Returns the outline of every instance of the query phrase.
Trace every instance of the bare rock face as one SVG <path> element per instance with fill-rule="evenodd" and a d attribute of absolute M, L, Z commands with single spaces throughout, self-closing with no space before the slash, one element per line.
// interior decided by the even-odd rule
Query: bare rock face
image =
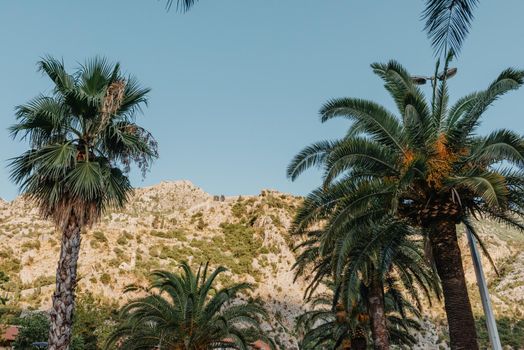
<path fill-rule="evenodd" d="M 210 195 L 188 181 L 161 182 L 156 186 L 136 189 L 125 209 L 108 211 L 96 226 L 84 232 L 79 265 L 79 279 L 78 292 L 90 291 L 102 297 L 123 302 L 122 290 L 125 285 L 144 282 L 149 271 L 157 268 L 175 270 L 179 262 L 186 260 L 194 265 L 209 261 L 213 266 L 224 265 L 230 270 L 219 282 L 224 284 L 232 280 L 241 280 L 254 283 L 258 286 L 250 297 L 260 298 L 271 314 L 271 323 L 265 326 L 277 341 L 280 349 L 299 349 L 294 330 L 295 318 L 304 311 L 303 300 L 306 282 L 300 279 L 295 282 L 292 267 L 295 262 L 295 256 L 291 248 L 295 242 L 288 233 L 292 218 L 302 199 L 272 190 L 264 190 L 257 196 L 236 196 Z M 59 253 L 59 235 L 51 223 L 40 219 L 37 208 L 23 198 L 18 198 L 10 203 L 0 200 L 0 269 L 10 276 L 11 303 L 24 307 L 49 308 L 54 285 L 54 275 Z M 500 317 L 524 318 L 524 235 L 490 222 L 480 224 L 480 231 L 502 274 L 498 277 L 485 261 L 484 265 L 489 279 L 495 311 Z M 420 349 L 434 348 L 436 344 L 446 349 L 446 342 L 443 306 L 438 303 L 425 312 L 424 332 L 417 334 Z M 481 306 L 465 239 L 461 241 L 470 293 L 476 313 L 480 314 Z"/>

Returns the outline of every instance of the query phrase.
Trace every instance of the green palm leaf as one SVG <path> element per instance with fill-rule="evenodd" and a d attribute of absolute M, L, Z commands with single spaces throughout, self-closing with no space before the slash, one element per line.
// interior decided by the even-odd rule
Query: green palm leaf
<path fill-rule="evenodd" d="M 492 172 L 483 172 L 485 173 L 472 174 L 465 176 L 458 176 L 450 178 L 448 181 L 449 186 L 466 188 L 473 192 L 474 196 L 482 198 L 488 206 L 504 208 L 507 202 L 508 189 L 504 177 L 499 174 Z"/>
<path fill-rule="evenodd" d="M 459 53 L 463 42 L 469 31 L 473 17 L 473 9 L 478 5 L 478 0 L 427 0 L 422 16 L 426 21 L 424 30 L 426 31 L 436 55 L 446 54 L 447 56 L 448 52 Z"/>
<path fill-rule="evenodd" d="M 335 117 L 345 117 L 354 122 L 352 127 L 368 134 L 376 141 L 396 148 L 403 152 L 403 146 L 401 140 L 401 126 L 397 118 L 381 106 L 373 102 L 359 99 L 346 98 L 330 100 L 320 109 L 321 121 L 324 122 Z"/>
<path fill-rule="evenodd" d="M 176 11 L 186 12 L 196 4 L 198 0 L 167 0 L 166 8 L 169 10 L 174 4 Z"/>

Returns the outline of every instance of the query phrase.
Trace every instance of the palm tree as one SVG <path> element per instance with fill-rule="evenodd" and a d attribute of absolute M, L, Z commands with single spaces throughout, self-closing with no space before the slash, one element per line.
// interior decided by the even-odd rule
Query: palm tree
<path fill-rule="evenodd" d="M 392 290 L 395 285 L 400 284 L 412 300 L 416 301 L 418 308 L 422 307 L 419 290 L 423 291 L 431 304 L 432 291 L 439 295 L 439 289 L 432 270 L 423 257 L 422 247 L 415 237 L 416 232 L 405 221 L 392 218 L 375 219 L 367 223 L 363 219 L 367 220 L 376 215 L 366 209 L 359 211 L 352 207 L 350 215 L 339 185 L 332 189 L 322 189 L 322 196 L 315 192 L 307 197 L 299 211 L 294 224 L 295 233 L 299 233 L 317 220 L 311 221 L 319 212 L 333 206 L 323 231 L 308 232 L 308 239 L 300 246 L 301 252 L 297 259 L 297 274 L 303 274 L 307 265 L 313 265 L 315 271 L 306 295 L 309 298 L 321 281 L 333 275 L 337 288 L 335 294 L 336 300 L 342 300 L 345 306 L 355 304 L 359 299 L 364 298 L 370 319 L 370 328 L 375 349 L 388 349 L 390 342 L 387 325 L 385 293 L 388 289 Z M 402 303 L 397 307 L 402 311 Z"/>
<path fill-rule="evenodd" d="M 182 272 L 178 274 L 165 271 L 156 271 L 151 274 L 149 287 L 145 288 L 132 286 L 125 291 L 135 291 L 140 290 L 146 293 L 146 296 L 133 300 L 123 307 L 121 313 L 121 323 L 108 340 L 107 349 L 116 344 L 125 349 L 194 350 L 227 349 L 251 349 L 251 344 L 258 340 L 264 341 L 274 348 L 273 342 L 265 336 L 260 327 L 260 321 L 268 318 L 265 310 L 254 302 L 242 302 L 238 300 L 239 294 L 251 289 L 251 285 L 244 283 L 235 284 L 218 289 L 214 287 L 218 275 L 227 270 L 220 266 L 208 276 L 208 266 L 200 267 L 195 275 L 187 263 L 181 263 Z"/>
<path fill-rule="evenodd" d="M 340 292 L 342 299 L 347 301 L 354 300 L 363 290 L 370 319 L 370 325 L 373 342 L 375 349 L 388 349 L 390 341 L 390 331 L 386 317 L 387 307 L 386 294 L 395 290 L 397 285 L 401 285 L 406 294 L 422 308 L 419 290 L 424 292 L 427 300 L 431 301 L 431 292 L 439 292 L 432 270 L 423 257 L 422 245 L 412 236 L 416 233 L 404 221 L 386 220 L 382 222 L 376 221 L 372 229 L 366 230 L 359 226 L 351 231 L 346 227 L 347 236 L 337 242 L 333 248 L 333 255 L 336 261 L 335 275 L 340 282 Z M 392 295 L 399 295 L 397 308 L 403 317 L 407 316 L 403 310 L 403 300 L 398 293 Z"/>
<path fill-rule="evenodd" d="M 365 306 L 361 299 L 353 306 L 348 307 L 342 303 L 337 303 L 336 308 L 333 308 L 333 291 L 330 293 L 324 293 L 315 296 L 308 302 L 310 310 L 303 313 L 297 318 L 296 327 L 297 331 L 304 334 L 300 343 L 300 349 L 304 350 L 323 349 L 321 350 L 336 349 L 366 349 L 367 345 L 368 321 L 369 317 Z"/>
<path fill-rule="evenodd" d="M 301 342 L 301 349 L 305 350 L 322 349 L 326 350 L 337 349 L 350 349 L 354 350 L 367 349 L 369 335 L 371 331 L 370 317 L 367 304 L 365 286 L 361 285 L 361 291 L 349 307 L 342 299 L 333 309 L 333 299 L 336 292 L 332 283 L 327 285 L 330 291 L 313 297 L 309 302 L 311 310 L 305 312 L 297 318 L 297 330 L 302 331 L 304 335 Z M 396 284 L 392 283 L 385 294 L 386 317 L 392 343 L 398 346 L 411 347 L 417 343 L 411 332 L 421 330 L 421 324 L 415 319 L 420 317 L 420 312 L 404 297 Z"/>
<path fill-rule="evenodd" d="M 506 129 L 494 131 L 484 138 L 475 134 L 483 113 L 495 100 L 507 92 L 519 88 L 524 81 L 524 72 L 513 69 L 504 70 L 486 90 L 474 93 L 460 99 L 450 107 L 446 77 L 439 83 L 429 104 L 406 70 L 396 62 L 392 61 L 387 64 L 373 64 L 373 69 L 385 82 L 385 87 L 393 97 L 400 114 L 400 118 L 372 101 L 350 98 L 332 99 L 320 109 L 323 122 L 335 117 L 344 117 L 353 122 L 347 137 L 335 142 L 321 142 L 308 147 L 295 158 L 288 171 L 289 177 L 294 178 L 309 166 L 322 165 L 325 169 L 325 186 L 338 182 L 346 182 L 348 206 L 372 207 L 378 202 L 386 209 L 420 227 L 425 234 L 442 285 L 452 348 L 477 349 L 475 326 L 467 289 L 457 237 L 456 226 L 468 217 L 488 216 L 524 230 L 524 226 L 518 219 L 523 215 L 524 176 L 520 169 L 524 163 L 524 137 Z M 451 57 L 445 63 L 446 70 Z"/>
<path fill-rule="evenodd" d="M 17 123 L 10 128 L 12 135 L 28 141 L 31 149 L 10 161 L 11 179 L 19 185 L 22 193 L 35 202 L 43 216 L 52 220 L 62 232 L 60 257 L 56 274 L 56 288 L 53 298 L 49 339 L 49 350 L 67 349 L 70 343 L 74 307 L 77 266 L 82 230 L 94 224 L 108 207 L 121 207 L 125 204 L 132 189 L 127 174 L 131 163 L 136 163 L 145 174 L 153 159 L 157 157 L 157 145 L 151 134 L 134 122 L 137 113 L 145 102 L 149 89 L 141 87 L 134 78 L 122 75 L 119 64 L 112 64 L 101 58 L 90 59 L 73 74 L 67 73 L 62 62 L 48 56 L 38 63 L 39 70 L 48 76 L 55 85 L 52 96 L 40 95 L 16 109 Z"/>

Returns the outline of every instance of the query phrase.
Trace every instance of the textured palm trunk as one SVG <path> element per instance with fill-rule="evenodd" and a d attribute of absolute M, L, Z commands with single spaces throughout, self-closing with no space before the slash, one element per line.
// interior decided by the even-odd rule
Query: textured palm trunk
<path fill-rule="evenodd" d="M 438 274 L 442 283 L 445 305 L 449 328 L 451 349 L 461 349 L 474 350 L 479 348 L 476 339 L 476 329 L 466 284 L 462 262 L 460 249 L 458 243 L 455 222 L 448 220 L 440 220 L 433 223 L 430 238 L 431 247 Z"/>
<path fill-rule="evenodd" d="M 374 349 L 377 350 L 384 350 L 389 349 L 389 336 L 387 328 L 384 306 L 384 296 L 383 285 L 379 279 L 373 278 L 368 291 L 368 304 L 372 334 Z"/>
<path fill-rule="evenodd" d="M 77 265 L 81 243 L 80 226 L 76 218 L 72 216 L 62 234 L 61 243 L 61 251 L 56 274 L 56 289 L 53 295 L 53 303 L 51 313 L 51 325 L 49 335 L 49 350 L 68 350 L 70 345 L 72 329 L 77 271 Z"/>
<path fill-rule="evenodd" d="M 367 342 L 365 338 L 363 337 L 356 337 L 358 338 L 353 338 L 351 341 L 351 350 L 366 350 L 367 348 Z"/>

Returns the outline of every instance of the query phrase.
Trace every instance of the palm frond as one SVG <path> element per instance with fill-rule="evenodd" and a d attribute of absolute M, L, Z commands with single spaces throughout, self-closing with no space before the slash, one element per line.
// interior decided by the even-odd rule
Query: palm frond
<path fill-rule="evenodd" d="M 497 173 L 491 172 L 485 172 L 483 173 L 474 173 L 462 176 L 456 176 L 448 179 L 448 186 L 452 187 L 465 188 L 473 192 L 474 196 L 481 198 L 488 206 L 496 208 L 505 208 L 507 204 L 508 189 L 504 177 Z"/>
<path fill-rule="evenodd" d="M 472 146 L 471 145 L 472 150 L 471 155 L 467 158 L 472 162 L 484 166 L 489 166 L 504 161 L 520 167 L 524 166 L 524 138 L 512 130 L 502 129 L 491 132 L 488 136 L 477 138 L 471 140 Z"/>
<path fill-rule="evenodd" d="M 335 179 L 348 170 L 357 170 L 366 172 L 380 176 L 393 176 L 398 174 L 395 164 L 397 154 L 393 153 L 387 148 L 378 143 L 369 140 L 363 137 L 355 137 L 353 138 L 347 138 L 331 148 L 331 150 L 325 157 L 325 164 L 324 185 L 325 187 L 332 183 Z"/>
<path fill-rule="evenodd" d="M 329 152 L 338 142 L 322 141 L 306 147 L 297 154 L 292 160 L 288 166 L 287 171 L 287 176 L 293 181 L 297 179 L 299 175 L 308 169 L 315 166 L 320 167 L 323 163 L 325 158 Z"/>
<path fill-rule="evenodd" d="M 198 1 L 199 0 L 167 0 L 166 7 L 167 10 L 170 10 L 173 6 L 174 4 L 176 12 L 177 11 L 184 12 L 186 12 L 194 6 Z"/>
<path fill-rule="evenodd" d="M 375 141 L 392 147 L 400 151 L 404 151 L 401 134 L 402 130 L 398 119 L 383 107 L 371 101 L 351 98 L 342 98 L 329 101 L 320 109 L 321 121 L 325 122 L 335 117 L 345 117 L 353 122 L 352 128 L 355 128 L 367 134 Z"/>
<path fill-rule="evenodd" d="M 37 63 L 38 70 L 42 72 L 48 76 L 55 84 L 55 91 L 60 93 L 66 96 L 70 91 L 74 89 L 75 85 L 74 78 L 65 71 L 64 63 L 50 56 L 47 56 Z"/>
<path fill-rule="evenodd" d="M 473 17 L 473 11 L 478 4 L 479 0 L 427 0 L 422 17 L 425 21 L 425 30 L 430 40 L 436 56 L 443 54 L 446 55 L 450 52 L 457 54 L 460 52 L 463 42 L 469 31 Z"/>
<path fill-rule="evenodd" d="M 447 124 L 447 136 L 451 144 L 459 148 L 463 146 L 465 141 L 471 134 L 479 124 L 479 119 L 489 106 L 500 97 L 509 91 L 518 89 L 524 82 L 524 71 L 510 68 L 503 71 L 490 85 L 486 90 L 469 96 L 468 100 L 459 100 L 460 107 L 453 107 L 454 114 L 450 114 Z"/>
<path fill-rule="evenodd" d="M 387 64 L 375 63 L 371 65 L 373 71 L 385 81 L 385 87 L 393 98 L 401 115 L 404 116 L 404 125 L 411 124 L 413 129 L 418 129 L 424 132 L 429 123 L 429 118 L 430 112 L 421 89 L 413 83 L 413 78 L 405 68 L 397 61 L 391 60 Z"/>

